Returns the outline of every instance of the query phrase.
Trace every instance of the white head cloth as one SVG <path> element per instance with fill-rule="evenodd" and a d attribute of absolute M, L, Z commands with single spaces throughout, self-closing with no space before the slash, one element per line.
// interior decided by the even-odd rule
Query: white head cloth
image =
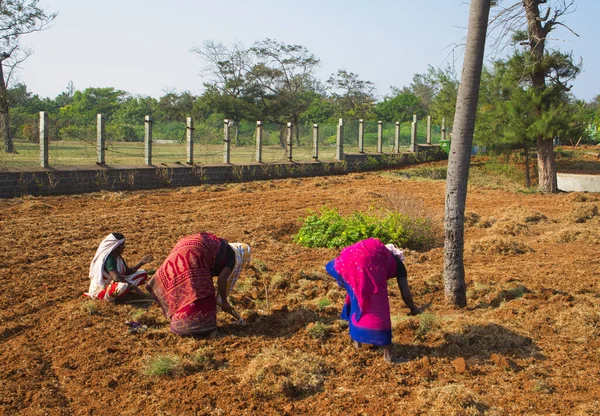
<path fill-rule="evenodd" d="M 251 249 L 249 245 L 244 243 L 230 243 L 229 245 L 233 250 L 235 254 L 235 264 L 227 282 L 227 289 L 226 294 L 228 296 L 236 283 L 241 273 L 243 266 L 251 261 Z M 217 301 L 220 305 L 221 301 L 220 294 L 217 293 Z"/>
<path fill-rule="evenodd" d="M 393 255 L 397 257 L 402 261 L 404 261 L 404 256 L 403 251 L 399 249 L 393 244 L 387 244 L 386 247 Z"/>
<path fill-rule="evenodd" d="M 91 285 L 101 287 L 103 284 L 103 268 L 107 257 L 112 251 L 125 241 L 125 239 L 118 239 L 111 233 L 103 239 L 98 248 L 90 265 L 89 273 L 89 277 L 91 281 Z"/>

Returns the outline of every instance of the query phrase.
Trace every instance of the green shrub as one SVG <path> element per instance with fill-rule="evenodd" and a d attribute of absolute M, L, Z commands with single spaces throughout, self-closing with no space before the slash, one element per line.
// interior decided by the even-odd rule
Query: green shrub
<path fill-rule="evenodd" d="M 392 243 L 401 247 L 405 247 L 416 250 L 430 249 L 435 243 L 435 233 L 431 221 L 426 218 L 415 218 L 408 215 L 396 212 L 378 212 L 370 211 L 366 213 L 356 211 L 347 217 L 342 217 L 337 210 L 324 207 L 319 214 L 313 211 L 303 220 L 303 225 L 294 238 L 297 243 L 309 247 L 317 247 L 338 248 L 345 247 L 368 238 L 377 238 L 385 244 Z"/>

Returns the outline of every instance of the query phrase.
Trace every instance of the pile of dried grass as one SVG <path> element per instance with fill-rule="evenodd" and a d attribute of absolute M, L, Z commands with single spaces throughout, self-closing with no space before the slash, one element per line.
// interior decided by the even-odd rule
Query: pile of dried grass
<path fill-rule="evenodd" d="M 558 333 L 567 338 L 584 342 L 598 338 L 600 335 L 600 307 L 595 303 L 589 303 L 587 304 L 578 304 L 573 307 L 561 311 L 556 318 L 555 327 Z"/>
<path fill-rule="evenodd" d="M 498 221 L 515 221 L 520 223 L 535 224 L 539 223 L 548 219 L 546 216 L 540 212 L 534 209 L 517 205 L 509 206 L 498 211 Z"/>
<path fill-rule="evenodd" d="M 323 360 L 318 356 L 298 350 L 289 350 L 281 348 L 268 348 L 263 350 L 251 360 L 246 371 L 243 375 L 241 380 L 243 384 L 251 385 L 257 394 L 266 397 L 280 395 L 291 397 L 303 397 L 323 390 L 324 377 Z"/>
<path fill-rule="evenodd" d="M 562 229 L 557 232 L 551 234 L 545 239 L 561 244 L 576 242 L 581 242 L 593 244 L 600 244 L 600 230 L 583 227 L 575 228 L 572 226 Z"/>
<path fill-rule="evenodd" d="M 489 415 L 490 406 L 484 402 L 482 398 L 462 384 L 449 384 L 447 385 L 419 390 L 418 397 L 422 404 L 419 414 L 424 413 L 434 415 Z"/>
<path fill-rule="evenodd" d="M 586 204 L 577 206 L 568 214 L 564 218 L 567 222 L 572 223 L 584 223 L 593 218 L 600 215 L 598 205 L 594 204 Z"/>
<path fill-rule="evenodd" d="M 506 238 L 494 236 L 487 236 L 471 244 L 470 249 L 471 253 L 493 254 L 508 255 L 518 255 L 535 251 L 525 243 L 512 238 Z"/>
<path fill-rule="evenodd" d="M 490 323 L 488 324 L 469 325 L 461 328 L 454 332 L 444 334 L 445 344 L 444 348 L 454 351 L 460 351 L 463 355 L 484 356 L 488 356 L 493 353 L 499 353 L 511 356 L 518 355 L 528 355 L 534 347 L 531 338 L 521 335 L 498 324 Z"/>

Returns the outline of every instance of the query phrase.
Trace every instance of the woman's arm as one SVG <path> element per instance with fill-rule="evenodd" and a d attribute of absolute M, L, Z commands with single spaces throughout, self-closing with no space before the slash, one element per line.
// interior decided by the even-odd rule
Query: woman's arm
<path fill-rule="evenodd" d="M 233 270 L 227 266 L 225 266 L 218 275 L 217 286 L 221 299 L 221 308 L 224 312 L 231 313 L 232 309 L 228 302 L 227 297 L 227 282 L 230 275 Z"/>
<path fill-rule="evenodd" d="M 152 261 L 153 259 L 153 255 L 151 254 L 147 254 L 134 266 L 132 268 L 128 267 L 126 272 L 128 275 L 134 273 L 139 270 L 140 267 Z"/>
<path fill-rule="evenodd" d="M 408 282 L 407 277 L 407 272 L 405 267 L 402 261 L 396 258 L 397 268 L 397 273 L 396 277 L 399 288 L 401 293 L 402 298 L 405 304 L 410 310 L 412 315 L 416 315 L 420 313 L 420 309 L 416 307 L 414 303 Z"/>

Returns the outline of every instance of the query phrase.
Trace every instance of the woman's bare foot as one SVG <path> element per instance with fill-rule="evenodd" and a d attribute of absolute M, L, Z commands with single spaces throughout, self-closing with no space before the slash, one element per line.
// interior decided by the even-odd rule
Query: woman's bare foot
<path fill-rule="evenodd" d="M 211 331 L 208 336 L 209 341 L 210 340 L 212 340 L 216 339 L 216 338 L 218 334 L 217 335 L 217 331 L 216 329 L 212 331 Z"/>
<path fill-rule="evenodd" d="M 358 349 L 360 349 L 362 346 L 362 344 L 356 341 L 353 342 L 355 348 Z"/>
<path fill-rule="evenodd" d="M 393 361 L 392 352 L 392 344 L 383 347 L 383 356 L 385 361 L 390 363 Z"/>

